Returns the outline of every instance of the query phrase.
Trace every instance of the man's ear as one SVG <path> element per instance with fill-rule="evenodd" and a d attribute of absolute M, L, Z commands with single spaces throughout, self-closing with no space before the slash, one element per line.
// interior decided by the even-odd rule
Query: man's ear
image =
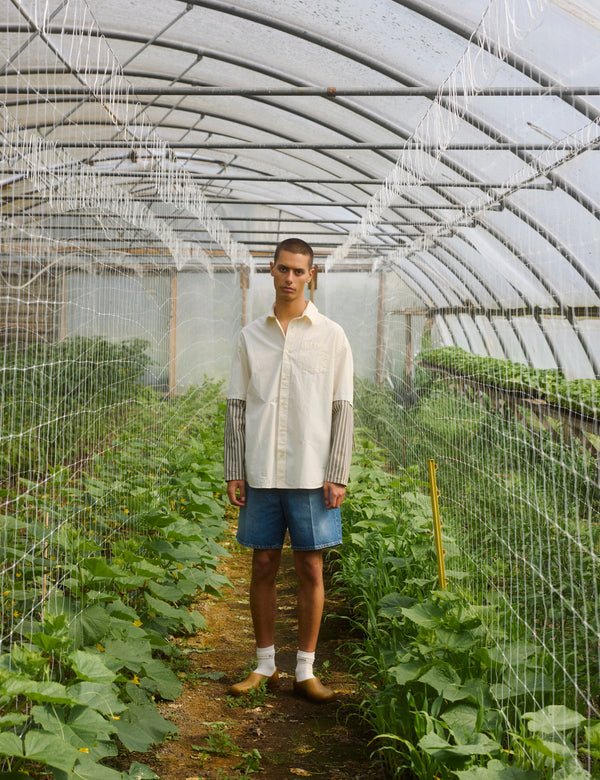
<path fill-rule="evenodd" d="M 271 261 L 270 264 L 270 272 L 273 277 L 273 272 L 275 265 L 274 267 L 274 262 Z"/>

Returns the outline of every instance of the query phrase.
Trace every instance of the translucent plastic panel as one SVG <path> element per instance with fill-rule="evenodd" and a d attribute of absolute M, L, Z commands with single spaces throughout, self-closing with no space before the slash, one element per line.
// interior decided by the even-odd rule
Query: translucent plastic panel
<path fill-rule="evenodd" d="M 484 354 L 488 354 L 493 357 L 502 358 L 506 357 L 502 344 L 490 320 L 486 317 L 479 315 L 475 317 L 475 319 L 483 340 L 486 351 Z"/>
<path fill-rule="evenodd" d="M 518 363 L 529 363 L 528 359 L 524 352 L 521 344 L 510 321 L 500 317 L 495 317 L 492 321 L 502 346 L 503 352 L 501 356 Z"/>
<path fill-rule="evenodd" d="M 475 322 L 473 318 L 465 314 L 460 314 L 458 318 L 463 328 L 468 340 L 470 346 L 468 351 L 482 355 L 487 355 L 487 351 L 485 348 L 484 342 Z"/>
<path fill-rule="evenodd" d="M 581 318 L 576 321 L 578 330 L 586 344 L 588 354 L 592 355 L 596 365 L 600 367 L 600 319 L 596 318 Z M 598 372 L 596 378 L 599 378 L 600 372 Z"/>
<path fill-rule="evenodd" d="M 528 363 L 536 368 L 548 369 L 557 368 L 556 363 L 546 337 L 533 317 L 516 317 L 512 319 L 515 328 L 520 335 L 528 356 Z"/>
<path fill-rule="evenodd" d="M 444 318 L 440 316 L 436 316 L 434 320 L 434 326 L 432 330 L 431 346 L 435 348 L 447 346 L 455 346 L 453 336 L 446 323 Z"/>
<path fill-rule="evenodd" d="M 180 391 L 194 384 L 201 384 L 204 378 L 227 379 L 230 374 L 232 358 L 241 322 L 243 299 L 239 275 L 231 273 L 184 272 L 178 274 L 177 285 L 176 340 L 176 390 Z"/>
<path fill-rule="evenodd" d="M 464 229 L 463 233 L 477 248 L 481 254 L 503 274 L 514 288 L 518 290 L 526 301 L 533 305 L 544 306 L 552 306 L 555 302 L 545 291 L 542 285 L 525 266 L 523 262 L 510 253 L 499 241 L 481 229 Z"/>
<path fill-rule="evenodd" d="M 594 378 L 594 371 L 586 352 L 587 345 L 581 343 L 568 320 L 555 317 L 543 317 L 542 322 L 544 330 L 548 335 L 556 352 L 561 367 L 568 379 Z"/>
<path fill-rule="evenodd" d="M 102 337 L 115 342 L 133 339 L 140 339 L 148 343 L 148 352 L 153 361 L 147 372 L 145 381 L 156 386 L 165 387 L 168 380 L 170 293 L 168 276 L 92 275 L 69 271 L 65 278 L 65 302 L 61 329 L 64 336 Z"/>
<path fill-rule="evenodd" d="M 598 305 L 600 300 L 573 263 L 575 256 L 570 263 L 569 252 L 575 249 L 575 245 L 566 244 L 564 254 L 550 242 L 535 225 L 529 225 L 508 209 L 501 212 L 486 214 L 486 222 L 517 247 L 558 300 L 568 306 L 587 305 Z M 554 235 L 556 224 L 565 218 L 552 196 L 556 193 L 536 192 L 534 201 L 532 192 L 523 191 L 514 199 L 532 218 L 534 214 L 534 203 L 538 201 L 539 207 L 535 209 L 535 214 L 541 221 L 541 226 Z"/>
<path fill-rule="evenodd" d="M 410 287 L 418 294 L 421 290 L 423 304 L 443 307 L 462 304 L 461 300 L 456 296 L 452 290 L 448 290 L 443 280 L 438 276 L 432 280 L 426 258 L 415 256 L 407 259 L 399 268 L 399 273 L 406 283 Z"/>
<path fill-rule="evenodd" d="M 444 318 L 446 322 L 452 338 L 452 344 L 470 352 L 471 350 L 471 346 L 469 342 L 464 328 L 458 316 L 454 315 L 448 315 Z"/>

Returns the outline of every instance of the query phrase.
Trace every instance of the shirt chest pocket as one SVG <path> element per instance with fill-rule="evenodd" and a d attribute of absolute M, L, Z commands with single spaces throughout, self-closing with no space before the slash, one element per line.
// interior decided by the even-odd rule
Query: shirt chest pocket
<path fill-rule="evenodd" d="M 300 346 L 297 356 L 297 365 L 300 370 L 315 374 L 325 373 L 329 370 L 331 360 L 329 347 L 321 341 L 304 340 Z"/>

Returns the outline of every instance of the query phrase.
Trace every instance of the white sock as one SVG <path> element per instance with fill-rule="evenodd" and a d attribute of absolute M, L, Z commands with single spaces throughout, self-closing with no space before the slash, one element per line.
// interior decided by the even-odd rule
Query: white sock
<path fill-rule="evenodd" d="M 275 661 L 275 646 L 273 645 L 263 648 L 256 648 L 256 653 L 258 665 L 254 671 L 265 676 L 270 677 L 273 675 L 276 670 Z"/>
<path fill-rule="evenodd" d="M 315 659 L 315 653 L 298 650 L 297 655 L 297 663 L 295 673 L 295 678 L 297 682 L 302 682 L 313 677 L 314 677 L 313 670 L 313 666 Z"/>

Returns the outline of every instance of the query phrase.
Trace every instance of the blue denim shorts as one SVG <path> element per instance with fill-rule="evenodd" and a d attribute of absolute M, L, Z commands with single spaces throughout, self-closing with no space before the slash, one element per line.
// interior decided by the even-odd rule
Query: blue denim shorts
<path fill-rule="evenodd" d="M 326 509 L 323 488 L 311 489 L 257 489 L 246 485 L 246 505 L 240 508 L 237 536 L 237 541 L 243 546 L 259 549 L 282 549 L 287 530 L 289 532 L 292 550 L 304 551 L 315 550 L 340 545 L 342 540 L 340 508 Z"/>

